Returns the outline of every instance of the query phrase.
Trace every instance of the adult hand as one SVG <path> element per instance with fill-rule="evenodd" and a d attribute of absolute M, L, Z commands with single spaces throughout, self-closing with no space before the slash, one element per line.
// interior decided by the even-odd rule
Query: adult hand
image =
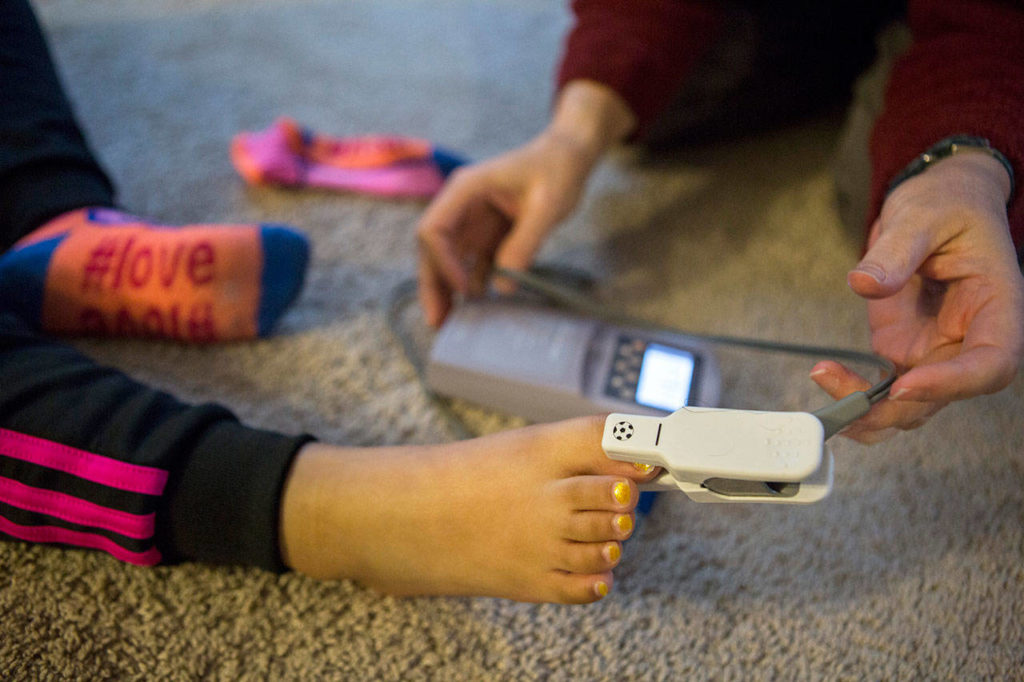
<path fill-rule="evenodd" d="M 633 126 L 633 116 L 619 96 L 601 84 L 575 80 L 564 87 L 550 125 L 541 134 L 523 146 L 489 160 L 457 170 L 426 211 L 417 229 L 419 245 L 419 297 L 427 323 L 437 327 L 448 314 L 453 294 L 481 294 L 494 264 L 515 271 L 528 268 L 548 235 L 576 206 L 590 173 L 603 151 L 611 144 L 623 138 Z M 498 281 L 498 287 L 507 291 L 515 287 L 512 282 Z"/>
<path fill-rule="evenodd" d="M 419 251 L 419 295 L 427 323 L 435 327 L 443 321 L 450 307 L 453 293 L 476 295 L 482 294 L 493 264 L 515 270 L 528 268 L 548 234 L 576 206 L 592 164 L 589 155 L 571 140 L 546 131 L 526 145 L 489 160 L 456 171 L 438 196 L 428 208 L 418 227 Z"/>
<path fill-rule="evenodd" d="M 847 277 L 851 289 L 868 300 L 868 314 L 874 351 L 893 361 L 900 376 L 891 388 L 889 399 L 876 404 L 869 414 L 844 431 L 844 435 L 866 443 L 881 441 L 897 430 L 919 427 L 949 402 L 999 391 L 1013 381 L 1024 353 L 1024 283 L 1010 236 L 1005 205 L 1010 191 L 1009 177 L 1000 163 L 983 152 L 965 152 L 939 162 L 922 173 L 901 183 L 887 198 L 869 236 L 867 253 Z M 812 371 L 812 379 L 835 398 L 866 388 L 872 383 L 836 362 L 820 362 Z"/>

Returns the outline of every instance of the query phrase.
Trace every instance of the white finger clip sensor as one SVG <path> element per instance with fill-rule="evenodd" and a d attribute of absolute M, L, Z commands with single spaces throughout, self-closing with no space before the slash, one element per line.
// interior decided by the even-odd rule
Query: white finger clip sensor
<path fill-rule="evenodd" d="M 821 500 L 831 491 L 833 476 L 833 458 L 825 443 L 825 428 L 817 417 L 807 412 L 768 412 L 692 407 L 685 407 L 663 417 L 613 413 L 606 418 L 602 442 L 605 453 L 612 459 L 654 465 L 665 469 L 665 473 L 654 481 L 640 486 L 642 490 L 681 490 L 697 502 L 751 502 L 805 504 Z"/>

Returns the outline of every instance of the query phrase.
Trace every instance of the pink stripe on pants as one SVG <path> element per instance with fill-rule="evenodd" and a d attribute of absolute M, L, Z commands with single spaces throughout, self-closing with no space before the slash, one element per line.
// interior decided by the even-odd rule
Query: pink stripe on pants
<path fill-rule="evenodd" d="M 146 539 L 153 536 L 155 525 L 155 514 L 139 515 L 105 507 L 62 493 L 30 486 L 8 478 L 0 477 L 0 501 L 18 508 L 51 516 L 80 525 L 108 530 L 135 539 Z"/>
<path fill-rule="evenodd" d="M 0 454 L 9 457 L 68 473 L 99 484 L 122 490 L 150 495 L 161 495 L 167 480 L 167 472 L 156 468 L 133 464 L 63 445 L 56 442 L 30 436 L 5 429 L 0 429 Z"/>
<path fill-rule="evenodd" d="M 157 549 L 151 548 L 143 552 L 135 552 L 122 547 L 108 538 L 94 534 L 51 526 L 23 526 L 0 516 L 0 531 L 14 538 L 36 543 L 58 543 L 105 551 L 119 560 L 138 565 L 149 566 L 159 564 L 162 555 Z"/>

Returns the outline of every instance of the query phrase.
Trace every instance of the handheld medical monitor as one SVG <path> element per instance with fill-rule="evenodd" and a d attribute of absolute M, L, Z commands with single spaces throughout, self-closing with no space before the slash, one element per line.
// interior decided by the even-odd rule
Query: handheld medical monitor
<path fill-rule="evenodd" d="M 718 402 L 720 383 L 718 364 L 709 349 L 696 339 L 675 333 L 623 328 L 522 301 L 503 299 L 485 299 L 463 303 L 450 314 L 434 341 L 426 371 L 427 385 L 436 393 L 465 400 L 538 423 L 610 411 L 663 416 L 684 406 L 713 406 Z"/>

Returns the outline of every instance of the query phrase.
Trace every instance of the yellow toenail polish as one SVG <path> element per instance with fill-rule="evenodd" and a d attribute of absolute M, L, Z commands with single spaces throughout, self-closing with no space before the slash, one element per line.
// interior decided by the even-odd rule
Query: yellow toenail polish
<path fill-rule="evenodd" d="M 633 467 L 640 472 L 644 474 L 650 473 L 654 468 L 654 466 L 650 464 L 638 462 L 634 462 Z"/>
<path fill-rule="evenodd" d="M 620 515 L 616 517 L 614 522 L 620 533 L 627 534 L 631 532 L 633 528 L 633 521 L 629 515 Z"/>
<path fill-rule="evenodd" d="M 609 543 L 605 549 L 605 557 L 613 564 L 617 562 L 621 557 L 621 547 L 616 543 Z"/>
<path fill-rule="evenodd" d="M 594 590 L 599 598 L 603 598 L 608 595 L 609 590 L 608 585 L 604 582 L 597 582 L 594 586 Z"/>
<path fill-rule="evenodd" d="M 630 500 L 631 494 L 629 486 L 626 483 L 620 482 L 615 484 L 613 491 L 614 498 L 621 504 L 627 504 Z"/>

